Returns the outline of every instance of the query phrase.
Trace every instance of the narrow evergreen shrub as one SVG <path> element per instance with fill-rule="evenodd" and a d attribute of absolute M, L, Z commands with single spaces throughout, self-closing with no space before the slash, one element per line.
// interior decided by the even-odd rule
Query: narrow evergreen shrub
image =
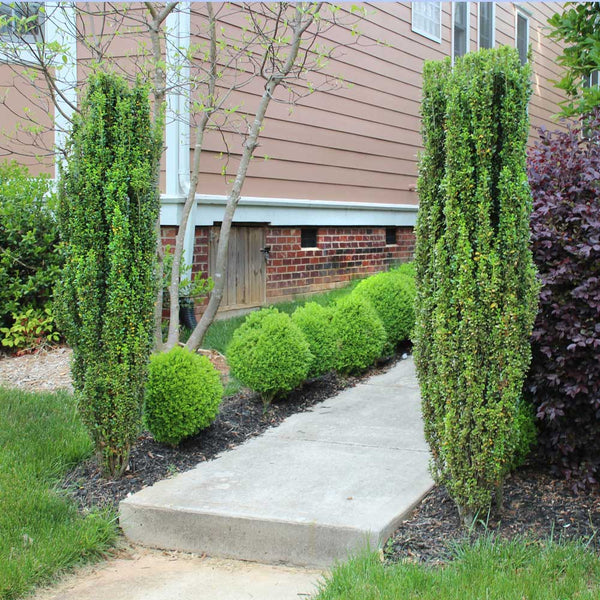
<path fill-rule="evenodd" d="M 384 326 L 387 338 L 383 354 L 392 354 L 399 343 L 408 339 L 414 326 L 414 307 L 415 291 L 414 284 L 410 277 L 397 270 L 391 270 L 367 278 L 361 281 L 354 290 L 352 294 L 366 298 L 375 309 Z"/>
<path fill-rule="evenodd" d="M 506 47 L 469 54 L 458 60 L 451 71 L 449 62 L 425 67 L 423 114 L 425 150 L 420 166 L 419 187 L 421 199 L 417 237 L 417 323 L 415 337 L 415 357 L 422 393 L 426 435 L 432 451 L 434 476 L 445 484 L 466 524 L 472 523 L 478 512 L 486 512 L 494 497 L 500 504 L 503 479 L 516 460 L 523 438 L 518 417 L 524 379 L 530 362 L 530 337 L 537 306 L 538 285 L 528 244 L 531 198 L 526 176 L 527 108 L 530 92 L 530 66 L 521 66 L 516 50 Z"/>
<path fill-rule="evenodd" d="M 313 358 L 307 341 L 301 331 L 288 315 L 271 308 L 250 314 L 246 320 L 234 333 L 226 354 L 232 374 L 244 384 L 260 394 L 266 406 L 275 398 L 290 391 L 302 383 L 306 378 Z"/>
<path fill-rule="evenodd" d="M 599 480 L 600 470 L 600 109 L 583 119 L 585 136 L 576 126 L 561 132 L 540 131 L 540 140 L 529 154 L 529 179 L 533 195 L 533 212 L 531 220 L 533 251 L 542 282 L 539 311 L 533 333 L 533 358 L 528 384 L 537 411 L 540 444 L 549 460 L 576 487 L 585 487 Z"/>
<path fill-rule="evenodd" d="M 340 299 L 334 307 L 332 322 L 337 337 L 336 370 L 343 374 L 357 373 L 372 365 L 381 356 L 387 339 L 384 326 L 376 311 L 368 300 L 360 295 L 351 294 Z"/>
<path fill-rule="evenodd" d="M 223 394 L 223 389 L 218 372 L 213 366 L 207 357 L 196 354 L 183 347 L 176 346 L 170 351 L 152 356 L 150 362 L 145 404 L 144 419 L 147 427 L 157 441 L 175 446 L 185 438 L 196 434 L 210 425 L 216 419 Z"/>
<path fill-rule="evenodd" d="M 300 329 L 308 342 L 310 351 L 313 356 L 307 377 L 317 377 L 333 370 L 335 364 L 336 346 L 336 335 L 332 323 L 332 310 L 315 302 L 309 302 L 297 308 L 292 315 L 292 320 Z"/>
<path fill-rule="evenodd" d="M 124 80 L 115 76 L 100 73 L 92 75 L 79 114 L 75 119 L 59 184 L 59 224 L 65 251 L 65 264 L 58 291 L 62 329 L 74 351 L 72 370 L 75 391 L 82 416 L 102 457 L 105 470 L 112 475 L 120 475 L 127 467 L 130 448 L 139 433 L 148 362 L 152 344 L 153 311 L 156 284 L 155 279 L 156 222 L 159 209 L 159 198 L 155 184 L 161 148 L 160 136 L 151 123 L 147 89 L 138 85 L 130 90 Z"/>
<path fill-rule="evenodd" d="M 47 176 L 31 176 L 27 169 L 14 163 L 0 164 L 0 328 L 2 345 L 16 349 L 30 346 L 39 337 L 46 338 L 47 334 L 56 337 L 54 319 L 51 313 L 51 302 L 54 284 L 59 276 L 61 265 L 61 256 L 59 252 L 59 234 L 55 216 L 56 198 L 51 189 L 52 183 Z M 32 335 L 20 335 L 14 331 L 20 328 L 24 321 L 32 322 L 32 315 L 36 316 L 36 331 L 42 317 L 47 323 L 43 330 Z"/>

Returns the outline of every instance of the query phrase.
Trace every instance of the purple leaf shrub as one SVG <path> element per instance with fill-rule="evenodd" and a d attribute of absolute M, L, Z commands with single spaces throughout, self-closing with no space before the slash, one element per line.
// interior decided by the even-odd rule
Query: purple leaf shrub
<path fill-rule="evenodd" d="M 539 311 L 533 333 L 533 359 L 528 382 L 537 412 L 541 446 L 554 467 L 570 481 L 573 489 L 589 487 L 597 483 L 600 476 L 600 109 L 581 120 L 582 127 L 569 126 L 566 131 L 550 132 L 541 129 L 539 141 L 529 154 L 528 172 L 533 198 L 533 211 L 531 221 L 533 253 L 542 283 Z"/>

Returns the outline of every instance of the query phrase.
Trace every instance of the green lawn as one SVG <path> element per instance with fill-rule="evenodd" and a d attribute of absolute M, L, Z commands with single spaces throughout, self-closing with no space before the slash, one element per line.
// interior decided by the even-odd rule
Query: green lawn
<path fill-rule="evenodd" d="M 600 557 L 582 544 L 564 544 L 548 543 L 542 546 L 527 541 L 496 542 L 488 538 L 474 543 L 473 547 L 463 546 L 457 552 L 457 559 L 443 567 L 427 567 L 408 563 L 389 566 L 382 564 L 377 555 L 367 555 L 356 558 L 335 568 L 331 576 L 327 578 L 315 600 L 595 600 L 600 599 Z"/>
<path fill-rule="evenodd" d="M 203 348 L 216 350 L 221 353 L 224 354 L 235 330 L 244 322 L 246 315 L 214 321 L 208 329 L 202 344 Z M 323 293 L 313 295 L 299 299 L 278 303 L 274 305 L 278 310 L 289 314 L 293 313 L 296 308 L 303 305 L 308 302 L 316 302 L 322 305 L 330 305 L 340 298 L 351 292 L 360 280 L 358 278 L 346 286 Z M 189 331 L 181 338 L 185 340 L 189 335 Z"/>
<path fill-rule="evenodd" d="M 36 585 L 48 581 L 59 571 L 84 559 L 99 555 L 110 546 L 116 535 L 116 515 L 96 512 L 81 515 L 73 503 L 57 489 L 57 483 L 70 467 L 92 454 L 92 444 L 76 413 L 73 396 L 67 393 L 28 393 L 0 388 L 0 600 L 16 598 L 26 593 Z"/>

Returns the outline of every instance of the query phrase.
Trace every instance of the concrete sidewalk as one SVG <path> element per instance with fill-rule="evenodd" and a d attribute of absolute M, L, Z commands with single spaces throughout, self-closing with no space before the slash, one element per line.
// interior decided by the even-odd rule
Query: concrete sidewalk
<path fill-rule="evenodd" d="M 326 567 L 369 544 L 372 549 L 380 546 L 432 485 L 427 467 L 429 458 L 420 417 L 420 400 L 412 358 L 399 363 L 389 371 L 345 391 L 317 406 L 313 411 L 294 415 L 278 427 L 192 470 L 144 489 L 121 503 L 121 525 L 127 537 L 133 541 L 148 546 L 260 562 Z"/>

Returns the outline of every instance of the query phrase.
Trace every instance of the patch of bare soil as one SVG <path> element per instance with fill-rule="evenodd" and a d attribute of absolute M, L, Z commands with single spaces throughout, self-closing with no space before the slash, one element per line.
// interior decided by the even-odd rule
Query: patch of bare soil
<path fill-rule="evenodd" d="M 444 487 L 436 486 L 415 509 L 407 521 L 403 523 L 390 539 L 386 548 L 386 559 L 391 562 L 405 560 L 434 564 L 443 564 L 451 558 L 453 545 L 474 536 L 491 533 L 503 540 L 526 536 L 529 540 L 583 540 L 600 551 L 600 490 L 596 489 L 586 492 L 574 493 L 562 480 L 558 480 L 540 458 L 534 455 L 527 463 L 508 477 L 504 486 L 503 511 L 498 515 L 481 515 L 479 524 L 469 533 L 461 525 L 455 505 Z"/>
<path fill-rule="evenodd" d="M 46 349 L 30 354 L 24 354 L 20 356 L 0 355 L 0 385 L 22 389 L 28 391 L 52 391 L 60 389 L 66 389 L 73 391 L 70 372 L 70 362 L 73 351 L 64 345 L 63 347 Z"/>

